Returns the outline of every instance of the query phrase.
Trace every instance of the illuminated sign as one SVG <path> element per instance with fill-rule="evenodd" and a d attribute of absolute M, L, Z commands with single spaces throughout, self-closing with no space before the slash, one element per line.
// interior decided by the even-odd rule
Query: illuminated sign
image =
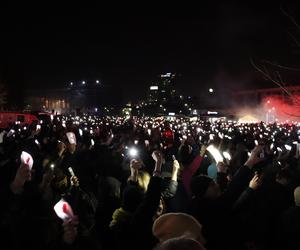
<path fill-rule="evenodd" d="M 214 111 L 208 111 L 207 114 L 218 114 L 218 112 Z"/>

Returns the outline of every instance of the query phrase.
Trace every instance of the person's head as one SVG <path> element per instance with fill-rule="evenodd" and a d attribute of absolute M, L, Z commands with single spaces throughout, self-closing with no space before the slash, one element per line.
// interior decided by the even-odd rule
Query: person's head
<path fill-rule="evenodd" d="M 124 190 L 122 195 L 122 199 L 121 206 L 125 211 L 134 213 L 138 207 L 141 203 L 144 197 L 144 190 L 138 186 L 127 186 Z"/>
<path fill-rule="evenodd" d="M 217 198 L 221 195 L 221 190 L 219 186 L 214 180 L 209 177 L 205 175 L 200 175 L 193 177 L 191 181 L 191 190 L 194 196 L 198 198 L 216 199 Z"/>
<path fill-rule="evenodd" d="M 154 250 L 205 250 L 205 248 L 197 241 L 193 239 L 182 237 L 178 237 L 180 238 L 173 238 L 166 241 L 157 246 Z"/>
<path fill-rule="evenodd" d="M 188 165 L 193 161 L 193 157 L 192 153 L 193 149 L 192 148 L 189 144 L 186 144 L 182 146 L 179 153 L 180 160 L 184 166 Z"/>
<path fill-rule="evenodd" d="M 296 206 L 300 207 L 300 186 L 296 187 L 298 188 L 295 188 L 294 192 L 294 196 L 295 204 Z"/>
<path fill-rule="evenodd" d="M 155 220 L 152 229 L 153 235 L 158 238 L 160 242 L 163 242 L 173 238 L 185 236 L 189 238 L 193 239 L 199 242 L 204 245 L 206 241 L 205 240 L 202 234 L 202 225 L 193 217 L 187 214 L 183 213 L 168 213 L 164 214 Z"/>

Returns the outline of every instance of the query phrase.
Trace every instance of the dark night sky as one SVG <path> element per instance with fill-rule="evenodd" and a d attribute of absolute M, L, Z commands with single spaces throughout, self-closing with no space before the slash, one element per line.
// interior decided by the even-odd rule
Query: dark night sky
<path fill-rule="evenodd" d="M 180 13 L 179 10 L 143 13 L 138 11 L 116 11 L 110 7 L 108 11 L 101 7 L 82 8 L 63 10 L 52 9 L 30 10 L 1 9 L 2 55 L 0 59 L 1 79 L 12 87 L 30 88 L 37 87 L 63 87 L 71 81 L 91 80 L 100 79 L 103 83 L 123 88 L 125 99 L 134 98 L 145 91 L 150 82 L 161 72 L 175 72 L 179 74 L 178 87 L 183 93 L 196 95 L 210 86 L 217 88 L 250 88 L 254 86 L 253 69 L 249 63 L 249 56 L 270 59 L 296 66 L 299 56 L 286 31 L 297 33 L 296 29 L 280 11 L 280 4 L 257 5 L 215 3 L 208 6 L 199 7 L 192 13 Z M 297 18 L 300 8 L 294 5 L 282 5 Z"/>

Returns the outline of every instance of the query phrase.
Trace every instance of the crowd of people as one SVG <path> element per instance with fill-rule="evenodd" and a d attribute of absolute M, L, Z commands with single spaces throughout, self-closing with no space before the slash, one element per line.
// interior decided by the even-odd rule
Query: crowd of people
<path fill-rule="evenodd" d="M 222 249 L 300 249 L 297 237 L 300 230 L 300 123 L 271 123 L 240 124 L 233 121 L 204 122 L 198 118 L 175 118 L 168 120 L 162 117 L 133 117 L 129 118 L 115 117 L 82 116 L 51 116 L 51 120 L 27 125 L 16 123 L 0 131 L 0 192 L 1 196 L 0 231 L 2 249 L 41 249 L 45 250 L 60 249 L 148 250 L 205 249 L 209 250 Z"/>

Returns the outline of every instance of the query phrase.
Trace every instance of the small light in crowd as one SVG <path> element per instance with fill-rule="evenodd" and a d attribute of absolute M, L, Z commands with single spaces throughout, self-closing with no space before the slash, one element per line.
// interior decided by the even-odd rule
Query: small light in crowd
<path fill-rule="evenodd" d="M 211 88 L 209 88 L 209 93 L 213 93 L 215 91 Z"/>
<path fill-rule="evenodd" d="M 70 82 L 70 86 L 73 86 L 73 82 Z"/>
<path fill-rule="evenodd" d="M 95 144 L 94 140 L 92 138 L 91 140 L 91 145 L 94 146 Z"/>
<path fill-rule="evenodd" d="M 231 158 L 231 157 L 229 153 L 227 152 L 223 152 L 223 154 L 224 158 L 229 160 L 230 162 Z"/>
<path fill-rule="evenodd" d="M 132 157 L 136 157 L 138 154 L 138 152 L 136 148 L 133 148 L 129 149 L 129 155 Z"/>
<path fill-rule="evenodd" d="M 291 151 L 292 147 L 289 145 L 285 145 L 286 150 Z"/>
<path fill-rule="evenodd" d="M 85 85 L 87 83 L 84 81 L 82 81 L 82 85 Z"/>
<path fill-rule="evenodd" d="M 50 166 L 51 170 L 54 170 L 55 166 L 56 165 L 52 164 Z"/>
<path fill-rule="evenodd" d="M 99 84 L 101 82 L 98 80 L 96 80 L 96 83 Z"/>
<path fill-rule="evenodd" d="M 138 140 L 135 140 L 134 143 L 136 146 L 138 144 Z"/>

